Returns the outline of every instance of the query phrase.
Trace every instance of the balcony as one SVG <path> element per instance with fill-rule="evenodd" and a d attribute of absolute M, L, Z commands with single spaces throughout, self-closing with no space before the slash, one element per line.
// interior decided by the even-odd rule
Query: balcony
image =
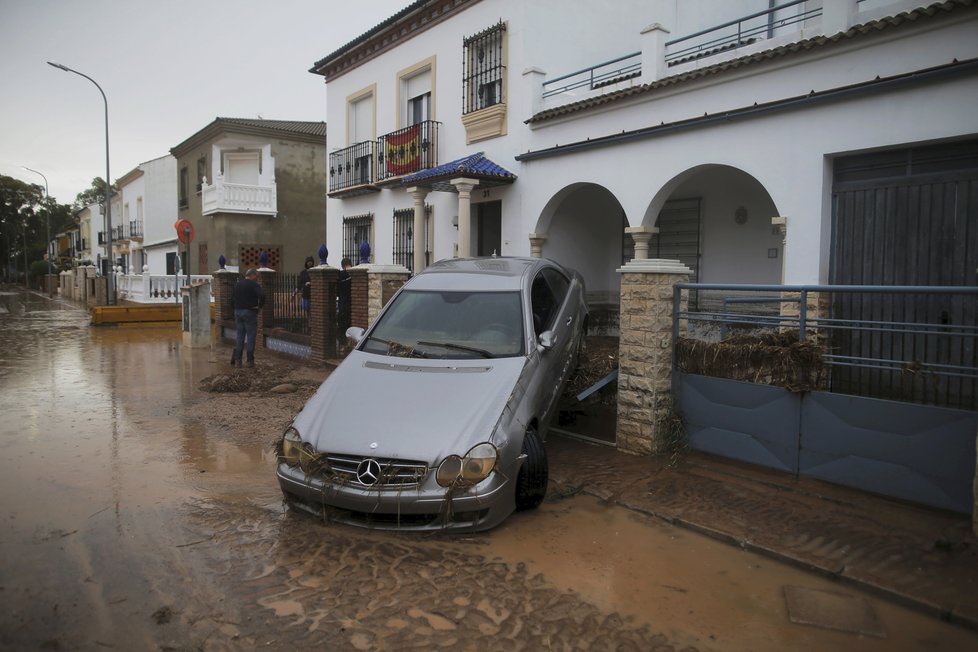
<path fill-rule="evenodd" d="M 132 240 L 143 241 L 143 225 L 142 221 L 137 220 L 135 221 L 131 221 L 130 220 L 128 230 L 129 228 L 128 235 Z"/>
<path fill-rule="evenodd" d="M 219 213 L 230 213 L 264 215 L 276 216 L 277 212 L 277 188 L 275 184 L 267 185 L 256 185 L 232 183 L 225 182 L 222 176 L 218 176 L 213 184 L 203 183 L 201 192 L 202 212 L 204 216 L 213 215 Z"/>
<path fill-rule="evenodd" d="M 438 166 L 438 121 L 424 121 L 385 135 L 378 139 L 377 156 L 377 168 L 378 180 L 382 182 L 423 170 Z"/>
<path fill-rule="evenodd" d="M 828 34 L 847 29 L 856 19 L 843 16 L 843 4 L 811 7 L 805 0 L 788 0 L 772 4 L 766 9 L 678 38 L 663 41 L 661 50 L 657 49 L 655 37 L 651 35 L 641 50 L 577 71 L 544 81 L 541 96 L 549 108 L 571 101 L 578 101 L 592 93 L 600 93 L 623 88 L 640 83 L 650 83 L 671 74 L 689 70 L 707 60 L 717 61 L 737 56 L 753 45 L 753 51 L 765 47 L 771 47 L 772 42 L 784 44 L 799 38 L 802 29 L 820 28 Z M 856 0 L 858 5 L 865 0 Z"/>
<path fill-rule="evenodd" d="M 376 184 L 375 153 L 376 141 L 365 141 L 329 154 L 329 197 L 350 197 L 371 192 L 379 192 L 380 188 Z"/>

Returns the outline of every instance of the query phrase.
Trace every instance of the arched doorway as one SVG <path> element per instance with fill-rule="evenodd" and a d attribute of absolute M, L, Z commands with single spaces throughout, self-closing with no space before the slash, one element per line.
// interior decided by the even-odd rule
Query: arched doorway
<path fill-rule="evenodd" d="M 616 271 L 630 256 L 624 237 L 624 229 L 627 225 L 624 209 L 618 200 L 608 189 L 594 183 L 575 183 L 562 189 L 548 202 L 537 223 L 535 232 L 545 238 L 541 255 L 578 271 L 584 277 L 591 316 L 589 331 L 593 334 L 617 335 L 620 280 Z"/>

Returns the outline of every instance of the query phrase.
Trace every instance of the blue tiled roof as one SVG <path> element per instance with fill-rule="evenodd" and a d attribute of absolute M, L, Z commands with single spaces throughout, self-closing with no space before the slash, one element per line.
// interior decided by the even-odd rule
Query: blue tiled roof
<path fill-rule="evenodd" d="M 455 178 L 463 177 L 476 179 L 480 181 L 480 187 L 492 186 L 514 182 L 517 176 L 485 157 L 484 152 L 479 152 L 429 169 L 417 172 L 406 176 L 401 179 L 401 184 L 408 186 L 414 185 L 431 186 L 439 190 L 455 190 L 446 183 Z"/>

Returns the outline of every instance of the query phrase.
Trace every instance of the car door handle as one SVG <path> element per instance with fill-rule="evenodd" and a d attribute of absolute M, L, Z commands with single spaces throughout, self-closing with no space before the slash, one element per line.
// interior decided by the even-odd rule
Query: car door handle
<path fill-rule="evenodd" d="M 569 327 L 572 323 L 573 319 L 573 317 L 571 316 L 567 318 L 566 325 L 567 326 Z"/>

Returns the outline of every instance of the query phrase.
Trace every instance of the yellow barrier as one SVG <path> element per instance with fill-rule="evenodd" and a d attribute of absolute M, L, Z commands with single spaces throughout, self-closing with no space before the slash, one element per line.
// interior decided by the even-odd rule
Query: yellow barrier
<path fill-rule="evenodd" d="M 92 306 L 91 311 L 91 324 L 98 325 L 156 322 L 180 322 L 182 318 L 182 309 L 180 304 L 148 304 L 140 305 Z M 213 303 L 211 309 L 211 321 L 213 322 L 215 312 Z"/>

